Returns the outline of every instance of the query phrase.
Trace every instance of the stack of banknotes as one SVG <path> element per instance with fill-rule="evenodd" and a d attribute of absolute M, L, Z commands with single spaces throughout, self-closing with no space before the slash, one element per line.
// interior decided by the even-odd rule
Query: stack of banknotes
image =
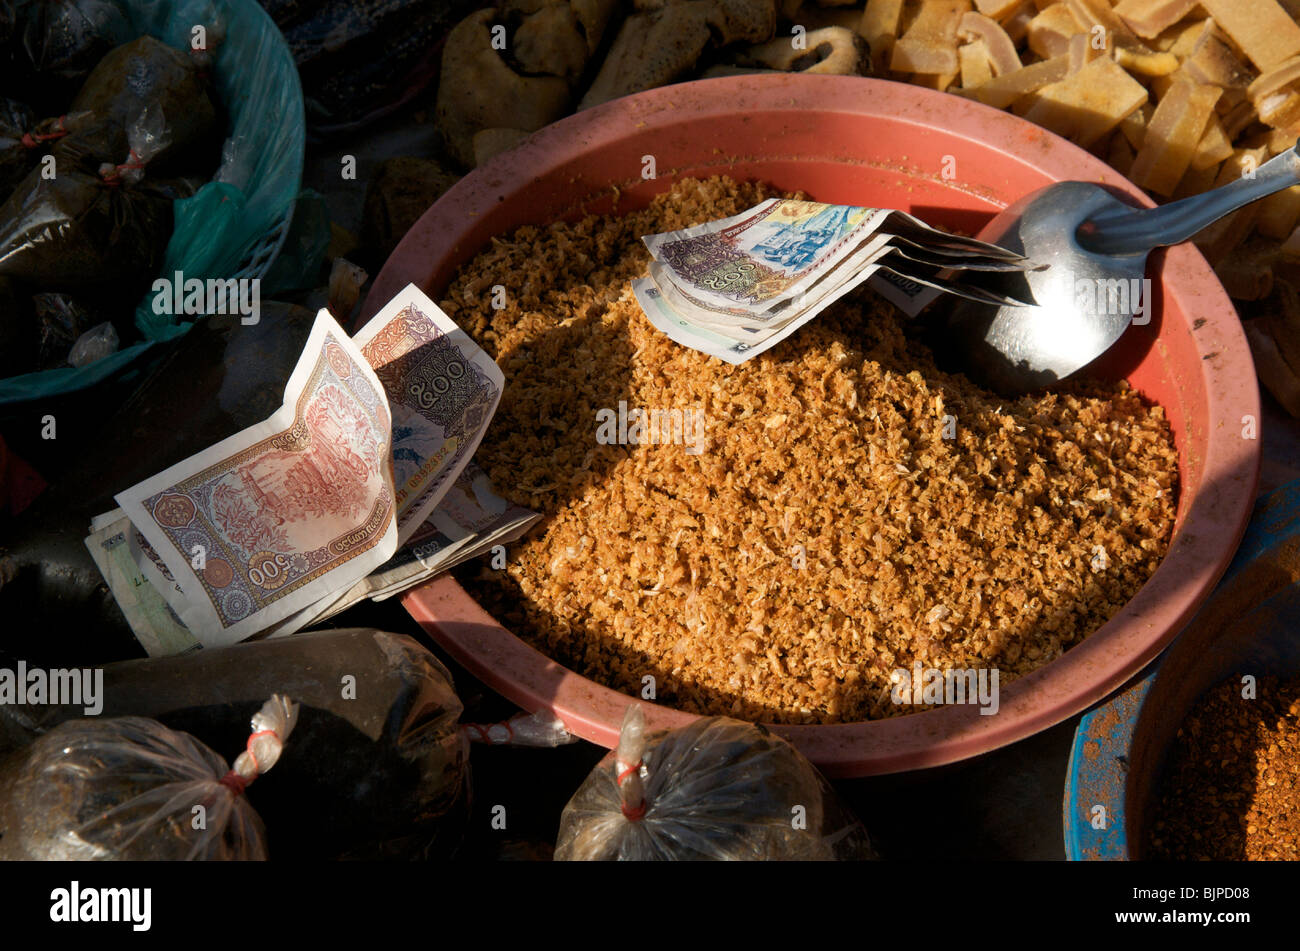
<path fill-rule="evenodd" d="M 446 315 L 415 286 L 408 286 L 354 336 L 349 336 L 323 308 L 286 386 L 283 403 L 271 417 L 115 495 L 120 508 L 94 518 L 86 544 L 143 647 L 154 656 L 234 643 L 253 636 L 289 635 L 365 599 L 391 597 L 459 563 L 519 538 L 541 516 L 501 499 L 471 459 L 496 409 L 505 383 L 497 365 Z"/>
<path fill-rule="evenodd" d="M 913 317 L 942 292 L 995 304 L 1021 304 L 979 283 L 978 277 L 965 273 L 1024 270 L 1031 266 L 1022 256 L 988 243 L 934 229 L 902 211 L 772 198 L 737 216 L 677 231 L 643 237 L 652 257 L 648 277 L 634 282 L 633 291 L 650 322 L 678 343 L 737 365 L 780 343 L 838 299 L 865 282 Z"/>

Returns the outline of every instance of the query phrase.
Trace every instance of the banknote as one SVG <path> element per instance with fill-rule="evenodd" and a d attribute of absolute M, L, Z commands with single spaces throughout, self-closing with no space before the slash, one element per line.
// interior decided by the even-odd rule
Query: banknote
<path fill-rule="evenodd" d="M 663 294 L 669 306 L 693 323 L 709 327 L 725 335 L 752 342 L 755 334 L 766 336 L 801 318 L 809 311 L 819 312 L 871 273 L 876 261 L 891 250 L 885 243 L 887 236 L 878 236 L 869 241 L 860 252 L 851 257 L 852 265 L 834 269 L 790 300 L 764 314 L 752 317 L 730 309 L 725 310 L 709 306 L 694 296 L 694 289 L 682 289 L 658 262 L 650 262 L 648 275 Z"/>
<path fill-rule="evenodd" d="M 792 335 L 826 308 L 872 277 L 879 265 L 871 263 L 840 273 L 838 279 L 822 289 L 811 303 L 806 303 L 785 320 L 761 329 L 746 329 L 740 323 L 731 328 L 701 319 L 696 311 L 679 309 L 679 289 L 659 284 L 652 278 L 633 281 L 632 289 L 646 316 L 656 328 L 681 344 L 734 364 L 740 364 L 774 347 Z"/>
<path fill-rule="evenodd" d="M 397 547 L 396 506 L 392 467 L 392 420 L 384 387 L 360 350 L 325 310 L 321 310 L 286 387 L 284 403 L 269 418 L 116 495 L 116 500 L 143 540 L 155 570 L 170 574 L 173 583 L 154 584 L 184 625 L 206 647 L 233 643 L 271 627 L 333 592 L 345 589 L 391 557 Z"/>
<path fill-rule="evenodd" d="M 770 199 L 739 215 L 673 232 L 646 236 L 642 239 L 654 259 L 665 265 L 673 281 L 709 306 L 740 307 L 759 315 L 794 299 L 865 243 L 891 213 L 889 209 L 875 209 L 784 199 Z"/>
<path fill-rule="evenodd" d="M 497 494 L 486 472 L 471 463 L 427 521 L 412 538 L 406 549 L 377 572 L 371 599 L 382 600 L 486 552 L 498 545 L 506 545 L 521 537 L 542 518 L 541 514 L 510 502 Z"/>
<path fill-rule="evenodd" d="M 945 233 L 902 211 L 772 199 L 736 216 L 682 230 L 642 238 L 652 254 L 648 278 L 633 283 L 634 292 L 651 324 L 678 342 L 732 363 L 744 362 L 780 343 L 837 300 L 865 282 L 913 317 L 943 292 L 999 305 L 1026 303 L 1005 295 L 996 277 L 999 273 L 1035 267 L 1020 254 L 973 238 Z"/>
<path fill-rule="evenodd" d="M 875 273 L 870 277 L 868 282 L 872 289 L 911 317 L 917 316 L 925 307 L 942 294 L 939 289 L 902 276 L 890 270 L 886 269 Z"/>
<path fill-rule="evenodd" d="M 85 540 L 88 549 L 137 639 L 151 657 L 183 653 L 201 646 L 139 567 L 129 540 L 136 532 L 122 509 L 116 509 L 116 519 L 92 528 L 91 534 Z"/>
<path fill-rule="evenodd" d="M 651 279 L 646 278 L 633 281 L 632 289 L 646 316 L 655 327 L 680 344 L 733 364 L 741 364 L 779 344 L 816 316 L 817 311 L 809 311 L 800 319 L 787 323 L 784 327 L 765 335 L 756 335 L 753 341 L 737 340 L 680 316 L 666 302 L 660 290 Z M 869 272 L 863 272 L 862 278 L 869 276 Z"/>
<path fill-rule="evenodd" d="M 397 538 L 403 544 L 427 519 L 476 450 L 499 402 L 505 381 L 499 367 L 439 307 L 414 285 L 408 285 L 356 334 L 354 341 L 384 387 L 392 413 L 392 446 L 394 485 L 397 504 Z"/>
<path fill-rule="evenodd" d="M 540 514 L 512 503 L 498 495 L 485 472 L 472 461 L 461 474 L 430 517 L 390 560 L 304 623 L 312 623 L 327 620 L 364 599 L 381 600 L 399 594 L 488 551 L 498 545 L 506 545 L 518 539 L 541 518 Z"/>

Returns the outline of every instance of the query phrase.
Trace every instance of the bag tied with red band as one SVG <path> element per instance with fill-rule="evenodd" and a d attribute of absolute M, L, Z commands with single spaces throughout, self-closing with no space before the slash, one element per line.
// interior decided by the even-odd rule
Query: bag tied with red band
<path fill-rule="evenodd" d="M 245 748 L 229 769 L 219 755 L 191 736 L 144 717 L 88 718 L 65 722 L 44 735 L 0 767 L 0 860 L 262 860 L 268 856 L 262 821 L 244 795 L 246 787 L 275 764 L 297 720 L 298 704 L 274 694 L 252 718 L 252 731 Z"/>
<path fill-rule="evenodd" d="M 865 829 L 844 807 L 822 775 L 794 747 L 762 726 L 722 717 L 700 718 L 681 729 L 647 735 L 641 705 L 632 705 L 625 715 L 616 752 L 598 764 L 563 810 L 555 860 L 855 860 L 876 858 Z"/>

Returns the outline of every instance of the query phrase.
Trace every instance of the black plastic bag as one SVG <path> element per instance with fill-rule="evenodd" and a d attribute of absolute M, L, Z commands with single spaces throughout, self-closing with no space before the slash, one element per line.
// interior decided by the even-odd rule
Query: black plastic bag
<path fill-rule="evenodd" d="M 124 8 L 113 0 L 16 0 L 15 9 L 19 34 L 19 69 L 31 79 L 33 99 L 49 105 L 52 113 L 79 86 L 108 52 L 131 37 L 132 30 Z"/>
<path fill-rule="evenodd" d="M 276 856 L 283 858 L 423 858 L 449 855 L 463 835 L 469 792 L 468 742 L 458 724 L 463 709 L 447 670 L 430 652 L 409 637 L 368 629 L 347 629 L 257 641 L 170 657 L 106 665 L 102 691 L 105 716 L 149 716 L 221 750 L 241 744 L 248 720 L 270 688 L 290 694 L 301 705 L 293 738 L 276 770 L 275 782 L 252 790 L 257 810 L 271 831 Z M 67 718 L 82 716 L 80 707 L 0 707 L 0 746 L 24 741 Z"/>
<path fill-rule="evenodd" d="M 101 120 L 117 123 L 128 131 L 146 109 L 160 116 L 161 124 L 157 132 L 161 144 L 150 158 L 151 174 L 160 175 L 176 169 L 212 171 L 219 160 L 224 130 L 209 86 L 186 55 L 151 36 L 143 36 L 113 50 L 100 61 L 73 100 L 69 112 L 88 112 Z"/>
<path fill-rule="evenodd" d="M 563 810 L 555 860 L 847 860 L 876 858 L 864 828 L 842 805 L 825 779 L 794 747 L 762 726 L 722 717 L 699 718 L 685 728 L 647 736 L 641 706 L 633 705 L 625 716 L 617 752 L 599 763 Z"/>
<path fill-rule="evenodd" d="M 255 860 L 267 858 L 266 836 L 261 818 L 243 794 L 247 785 L 276 765 L 297 721 L 298 705 L 282 695 L 272 695 L 251 718 L 251 737 L 245 726 L 246 748 L 229 769 L 219 755 L 192 736 L 143 717 L 87 718 L 64 722 L 0 766 L 0 860 Z"/>

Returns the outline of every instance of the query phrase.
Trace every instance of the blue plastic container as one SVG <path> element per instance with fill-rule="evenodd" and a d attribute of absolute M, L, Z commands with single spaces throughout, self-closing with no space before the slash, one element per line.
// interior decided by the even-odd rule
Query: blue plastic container
<path fill-rule="evenodd" d="M 1149 674 L 1110 701 L 1087 713 L 1076 730 L 1064 794 L 1063 815 L 1066 855 L 1071 860 L 1141 860 L 1167 754 L 1181 724 L 1204 692 L 1237 674 L 1292 676 L 1300 672 L 1300 484 L 1297 480 L 1259 500 L 1242 543 L 1226 575 L 1201 610 L 1166 651 Z"/>

